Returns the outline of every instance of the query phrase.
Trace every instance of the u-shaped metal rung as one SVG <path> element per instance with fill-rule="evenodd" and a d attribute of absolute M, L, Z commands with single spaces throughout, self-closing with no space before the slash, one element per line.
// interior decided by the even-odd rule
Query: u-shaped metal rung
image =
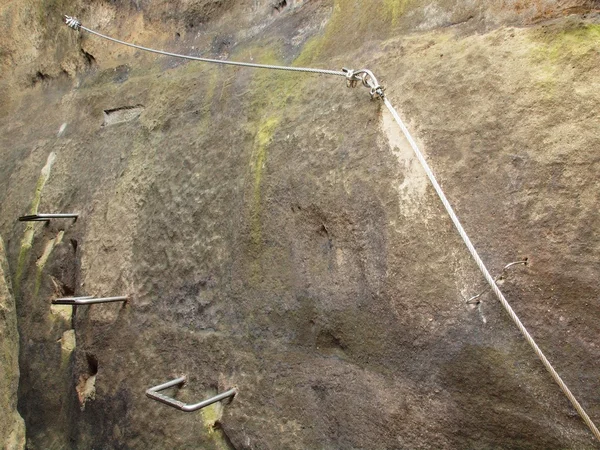
<path fill-rule="evenodd" d="M 35 214 L 22 216 L 18 218 L 19 221 L 26 222 L 39 221 L 43 221 L 47 222 L 51 219 L 57 219 L 72 218 L 75 222 L 80 214 L 76 213 L 66 213 L 64 214 Z"/>
<path fill-rule="evenodd" d="M 76 297 L 60 298 L 52 300 L 52 304 L 59 305 L 85 305 L 101 303 L 117 302 L 122 301 L 127 301 L 129 297 L 127 296 L 106 297 L 102 298 L 97 298 L 93 296 L 84 296 L 82 297 Z"/>
<path fill-rule="evenodd" d="M 161 391 L 177 385 L 183 385 L 186 381 L 186 377 L 183 376 L 178 378 L 154 387 L 149 388 L 146 392 L 147 396 L 152 399 L 185 412 L 189 412 L 198 410 L 217 402 L 229 397 L 234 397 L 237 393 L 237 389 L 233 388 L 227 391 L 208 399 L 195 404 L 188 404 L 159 393 Z"/>

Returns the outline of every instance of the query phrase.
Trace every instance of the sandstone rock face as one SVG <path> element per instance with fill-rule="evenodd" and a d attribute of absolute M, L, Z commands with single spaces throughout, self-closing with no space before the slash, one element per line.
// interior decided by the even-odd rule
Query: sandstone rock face
<path fill-rule="evenodd" d="M 17 411 L 17 392 L 19 377 L 18 355 L 19 351 L 19 338 L 17 328 L 16 311 L 11 289 L 10 279 L 3 240 L 0 238 L 0 333 L 1 341 L 0 362 L 2 369 L 0 373 L 0 443 L 5 450 L 19 450 L 25 448 L 25 429 L 23 420 Z"/>
<path fill-rule="evenodd" d="M 294 0 L 181 0 L 170 2 L 0 1 L 2 27 L 0 98 L 0 232 L 6 239 L 20 332 L 19 410 L 26 423 L 28 449 L 128 449 L 149 448 L 258 449 L 596 448 L 600 447 L 491 294 L 475 307 L 464 303 L 485 285 L 408 145 L 381 102 L 370 101 L 366 88 L 347 89 L 343 78 L 208 65 L 148 54 L 70 30 L 61 23 L 61 14 L 76 15 L 87 27 L 139 44 L 187 54 L 272 64 L 373 70 L 417 139 L 484 261 L 495 275 L 509 262 L 527 258 L 528 264 L 511 267 L 500 282 L 507 298 L 591 416 L 600 422 L 600 238 L 599 188 L 600 21 L 598 1 Z M 189 377 L 184 387 L 167 393 L 191 403 L 235 386 L 240 393 L 232 400 L 186 414 L 146 398 L 145 389 L 182 375 Z M 52 297 L 130 295 L 130 302 L 72 308 L 51 306 Z M 33 212 L 80 212 L 78 221 L 18 224 L 18 215 Z"/>

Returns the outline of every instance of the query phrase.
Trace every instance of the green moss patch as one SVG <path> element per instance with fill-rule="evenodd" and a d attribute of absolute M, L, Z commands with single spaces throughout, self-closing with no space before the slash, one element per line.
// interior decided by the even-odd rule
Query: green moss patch
<path fill-rule="evenodd" d="M 32 246 L 35 230 L 35 222 L 28 222 L 21 243 L 14 282 L 15 296 L 17 299 L 20 293 L 20 284 L 27 263 L 30 250 Z M 56 158 L 56 153 L 52 152 L 48 156 L 46 164 L 42 169 L 36 187 L 33 200 L 30 207 L 29 214 L 37 214 L 40 201 L 43 189 L 50 175 L 52 167 Z"/>

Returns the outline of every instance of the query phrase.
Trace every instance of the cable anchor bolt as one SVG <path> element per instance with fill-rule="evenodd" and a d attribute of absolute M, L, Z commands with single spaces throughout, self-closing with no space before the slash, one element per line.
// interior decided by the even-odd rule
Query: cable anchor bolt
<path fill-rule="evenodd" d="M 357 86 L 359 81 L 364 86 L 370 89 L 371 99 L 384 98 L 384 92 L 385 88 L 381 86 L 373 73 L 367 69 L 363 69 L 355 71 L 347 68 L 342 68 L 342 70 L 346 75 L 346 81 L 347 87 L 352 88 Z"/>
<path fill-rule="evenodd" d="M 515 261 L 505 265 L 499 275 L 494 278 L 494 282 L 504 279 L 504 275 L 509 268 L 516 265 L 522 264 L 526 266 L 528 265 L 528 258 L 526 257 L 521 260 Z M 471 305 L 478 305 L 482 303 L 480 299 L 483 295 L 491 289 L 491 288 L 488 284 L 480 293 L 469 298 L 465 303 Z"/>
<path fill-rule="evenodd" d="M 65 24 L 71 28 L 79 32 L 81 25 L 80 21 L 77 18 L 66 15 L 64 17 Z"/>

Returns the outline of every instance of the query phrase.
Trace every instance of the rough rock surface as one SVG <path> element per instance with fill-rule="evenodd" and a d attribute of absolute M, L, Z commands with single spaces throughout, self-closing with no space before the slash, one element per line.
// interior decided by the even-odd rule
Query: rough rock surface
<path fill-rule="evenodd" d="M 1 369 L 0 374 L 0 444 L 4 450 L 19 450 L 25 448 L 25 432 L 24 421 L 17 411 L 17 392 L 19 377 L 18 355 L 19 351 L 19 338 L 17 328 L 16 312 L 14 300 L 11 290 L 10 277 L 5 252 L 4 243 L 0 237 L 0 364 Z"/>
<path fill-rule="evenodd" d="M 483 258 L 494 274 L 509 262 L 528 257 L 528 266 L 514 266 L 501 285 L 518 314 L 595 421 L 600 421 L 600 238 L 599 186 L 600 22 L 598 1 L 306 0 L 206 0 L 150 1 L 2 0 L 0 19 L 5 32 L 0 39 L 0 234 L 5 235 L 17 306 L 20 346 L 19 410 L 26 421 L 28 449 L 127 449 L 150 448 L 257 449 L 600 448 L 593 437 L 493 297 L 487 293 L 478 308 L 464 304 L 484 283 L 407 145 L 380 102 L 370 100 L 364 87 L 349 91 L 340 78 L 214 66 L 151 55 L 74 32 L 61 24 L 60 14 L 77 15 L 87 27 L 144 45 L 210 57 L 338 69 L 344 66 L 373 69 L 414 134 Z M 193 402 L 236 385 L 240 393 L 232 400 L 189 415 L 145 398 L 145 389 L 185 373 L 189 383 L 169 394 Z M 74 308 L 50 306 L 52 297 L 78 295 L 131 295 L 129 303 Z M 36 212 L 80 212 L 80 220 L 25 225 L 15 221 L 20 214 Z"/>

